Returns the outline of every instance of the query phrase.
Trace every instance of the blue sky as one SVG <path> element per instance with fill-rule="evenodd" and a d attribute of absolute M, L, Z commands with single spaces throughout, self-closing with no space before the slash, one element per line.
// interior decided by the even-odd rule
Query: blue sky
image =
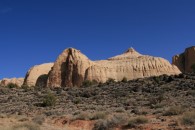
<path fill-rule="evenodd" d="M 128 47 L 133 47 L 141 53 L 165 58 L 171 61 L 171 57 L 174 55 L 184 51 L 184 48 L 194 45 L 195 41 L 195 0 L 0 0 L 0 75 L 0 79 L 6 77 L 23 77 L 29 68 L 34 65 L 49 62 L 54 62 L 59 54 L 67 47 L 73 47 L 80 50 L 92 60 L 105 59 L 112 56 L 123 53 Z"/>

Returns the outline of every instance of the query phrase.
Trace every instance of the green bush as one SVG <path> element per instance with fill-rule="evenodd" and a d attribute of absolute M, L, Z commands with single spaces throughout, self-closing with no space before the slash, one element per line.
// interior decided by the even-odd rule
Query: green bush
<path fill-rule="evenodd" d="M 121 82 L 127 83 L 126 82 L 128 81 L 126 77 L 124 77 Z"/>
<path fill-rule="evenodd" d="M 56 103 L 56 99 L 55 95 L 49 92 L 44 98 L 43 101 L 42 106 L 43 104 L 43 108 L 44 107 L 54 106 Z"/>
<path fill-rule="evenodd" d="M 5 87 L 10 88 L 18 88 L 20 87 L 16 84 L 10 83 Z"/>
<path fill-rule="evenodd" d="M 195 125 L 195 111 L 191 112 L 189 112 L 184 114 L 181 119 L 181 123 L 184 125 L 189 125 L 187 126 Z"/>
<path fill-rule="evenodd" d="M 105 82 L 108 83 L 114 83 L 115 81 L 115 79 L 110 78 Z"/>
<path fill-rule="evenodd" d="M 155 82 L 159 84 L 161 80 L 159 76 L 154 76 L 153 79 Z"/>
<path fill-rule="evenodd" d="M 89 80 L 85 80 L 82 85 L 82 86 L 87 87 L 98 84 L 99 83 L 95 80 L 91 81 Z"/>

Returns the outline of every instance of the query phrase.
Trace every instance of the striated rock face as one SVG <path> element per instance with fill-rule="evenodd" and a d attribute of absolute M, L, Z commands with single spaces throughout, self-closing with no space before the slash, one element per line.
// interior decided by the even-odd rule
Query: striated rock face
<path fill-rule="evenodd" d="M 46 86 L 47 82 L 48 74 L 52 67 L 53 67 L 53 63 L 47 63 L 45 64 L 37 65 L 31 68 L 27 73 L 25 77 L 24 84 L 24 85 L 33 86 L 39 86 L 43 87 Z"/>
<path fill-rule="evenodd" d="M 192 65 L 195 64 L 195 46 L 192 47 L 188 48 L 187 48 L 184 53 L 182 53 L 173 57 L 172 59 L 172 63 L 178 67 L 182 72 L 186 73 L 194 71 L 192 69 Z"/>
<path fill-rule="evenodd" d="M 0 86 L 6 86 L 11 83 L 14 84 L 19 85 L 17 86 L 21 87 L 24 81 L 24 78 L 15 78 L 7 79 L 9 78 L 4 78 L 4 79 L 0 81 Z"/>
<path fill-rule="evenodd" d="M 117 80 L 115 81 L 119 81 L 121 80 L 125 77 L 129 80 L 138 78 L 142 78 L 152 76 L 156 76 L 164 74 L 170 75 L 174 74 L 178 74 L 181 73 L 177 67 L 173 65 L 172 65 L 166 60 L 162 58 L 154 57 L 150 56 L 142 55 L 134 50 L 133 48 L 128 49 L 124 54 L 113 57 L 108 59 L 109 60 L 93 61 L 89 60 L 86 56 L 76 49 L 70 48 L 64 51 L 58 58 L 54 64 L 54 66 L 49 74 L 48 79 L 47 86 L 50 87 L 64 87 L 81 86 L 84 80 L 95 80 L 99 82 L 105 82 L 110 78 Z"/>
<path fill-rule="evenodd" d="M 120 81 L 125 77 L 129 80 L 135 79 L 137 78 L 141 78 L 160 75 L 165 74 L 171 75 L 172 74 L 177 74 L 181 73 L 176 66 L 171 65 L 168 61 L 162 58 L 154 57 L 150 56 L 142 55 L 134 50 L 133 48 L 129 48 L 124 54 L 107 59 L 109 60 L 101 61 L 96 61 L 97 64 L 96 64 L 88 69 L 86 73 L 86 79 L 88 80 L 92 80 L 94 79 L 100 82 L 105 82 L 110 78 L 117 80 L 115 81 Z"/>

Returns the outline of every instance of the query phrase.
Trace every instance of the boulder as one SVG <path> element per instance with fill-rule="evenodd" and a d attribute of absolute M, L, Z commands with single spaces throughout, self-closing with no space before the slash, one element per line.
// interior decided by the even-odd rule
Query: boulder
<path fill-rule="evenodd" d="M 24 81 L 24 78 L 14 78 L 8 79 L 10 78 L 5 78 L 1 80 L 0 85 L 1 86 L 6 86 L 11 83 L 14 84 L 15 84 L 19 87 L 21 87 Z"/>
<path fill-rule="evenodd" d="M 172 59 L 172 64 L 176 65 L 180 70 L 181 71 L 184 73 L 189 73 L 193 71 L 192 66 L 193 65 L 195 65 L 195 46 L 191 46 L 193 47 L 190 47 L 186 49 L 185 50 L 184 52 L 178 55 L 175 55 Z"/>
<path fill-rule="evenodd" d="M 92 61 L 90 60 L 83 54 L 80 51 L 73 48 L 68 48 L 58 57 L 51 71 L 48 76 L 47 86 L 50 87 L 71 87 L 76 86 L 78 87 L 82 85 L 83 81 L 90 80 L 90 81 L 95 80 L 99 82 L 105 82 L 110 78 L 111 78 L 117 81 L 121 81 L 125 76 L 128 80 L 134 79 L 161 75 L 163 74 L 172 75 L 181 73 L 179 69 L 176 66 L 172 65 L 166 60 L 162 58 L 144 55 L 141 54 L 136 51 L 132 48 L 130 48 L 122 54 L 114 57 L 112 57 L 106 60 L 96 61 Z"/>
<path fill-rule="evenodd" d="M 49 71 L 50 71 L 53 66 L 53 63 L 44 63 L 46 64 L 37 65 L 31 68 L 27 73 L 25 77 L 24 84 L 24 85 L 33 86 L 39 86 L 43 87 L 47 85 L 47 80 Z"/>

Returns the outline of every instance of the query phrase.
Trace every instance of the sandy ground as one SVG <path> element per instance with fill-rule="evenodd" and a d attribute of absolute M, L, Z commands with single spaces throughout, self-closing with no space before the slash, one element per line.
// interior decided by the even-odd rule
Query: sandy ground
<path fill-rule="evenodd" d="M 67 118 L 63 117 L 61 117 L 53 119 L 47 119 L 42 125 L 38 125 L 33 123 L 28 119 L 23 117 L 8 117 L 4 118 L 0 118 L 0 130 L 92 130 L 94 125 L 95 121 L 88 121 L 78 120 L 70 122 L 69 122 Z M 149 123 L 145 124 L 146 125 L 141 125 L 136 128 L 132 129 L 125 129 L 126 130 L 193 130 L 193 128 L 185 128 L 180 125 L 176 120 L 181 117 L 176 116 L 170 117 L 168 117 L 158 118 L 152 115 L 146 117 L 149 119 Z M 124 128 L 123 129 L 119 127 L 114 130 L 124 130 Z M 24 124 L 28 124 L 28 128 L 26 127 L 21 127 L 24 126 L 26 125 Z"/>

